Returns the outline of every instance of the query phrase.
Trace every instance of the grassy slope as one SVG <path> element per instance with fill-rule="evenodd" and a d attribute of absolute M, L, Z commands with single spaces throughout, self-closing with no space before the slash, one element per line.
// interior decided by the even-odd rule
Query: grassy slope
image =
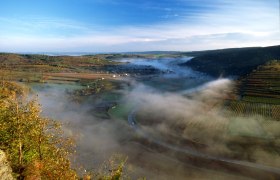
<path fill-rule="evenodd" d="M 217 77 L 222 75 L 225 76 L 240 76 L 245 75 L 260 65 L 264 64 L 269 61 L 275 59 L 280 59 L 280 46 L 273 46 L 269 47 L 265 47 L 243 48 L 217 50 L 198 52 L 185 53 L 185 55 L 189 55 L 196 56 L 192 60 L 181 65 L 186 65 L 191 67 L 196 70 L 204 72 Z"/>
<path fill-rule="evenodd" d="M 99 55 L 77 56 L 55 56 L 22 54 L 0 53 L 0 79 L 10 80 L 34 82 L 43 81 L 50 78 L 50 76 L 54 76 L 53 73 L 72 73 L 75 78 L 75 73 L 92 73 L 89 68 L 93 66 L 111 65 L 116 63 L 111 61 L 107 59 L 108 55 Z"/>
<path fill-rule="evenodd" d="M 15 70 L 29 72 L 27 71 L 36 72 L 76 72 L 85 71 L 88 66 L 97 66 L 110 64 L 114 64 L 113 62 L 106 59 L 106 56 L 102 55 L 84 56 L 58 56 L 36 55 L 32 55 L 26 54 L 28 55 L 16 54 L 4 53 L 0 53 L 0 66 L 2 70 Z"/>

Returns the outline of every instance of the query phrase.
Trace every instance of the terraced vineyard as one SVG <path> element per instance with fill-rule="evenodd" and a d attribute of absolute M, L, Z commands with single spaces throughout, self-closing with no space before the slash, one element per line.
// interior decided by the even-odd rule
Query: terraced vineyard
<path fill-rule="evenodd" d="M 239 115 L 249 115 L 249 116 L 258 114 L 266 117 L 270 117 L 277 120 L 280 120 L 280 60 L 274 60 L 259 67 L 251 73 L 239 81 L 237 83 L 237 91 L 239 98 L 235 100 L 231 100 L 229 104 L 229 108 L 233 111 L 234 114 Z"/>
<path fill-rule="evenodd" d="M 238 115 L 238 116 L 242 115 L 246 115 L 250 116 L 255 115 L 261 115 L 266 117 L 270 117 L 274 119 L 280 120 L 280 105 L 267 104 L 263 103 L 258 103 L 239 101 L 231 101 L 230 104 L 229 108 L 233 111 L 234 115 Z"/>

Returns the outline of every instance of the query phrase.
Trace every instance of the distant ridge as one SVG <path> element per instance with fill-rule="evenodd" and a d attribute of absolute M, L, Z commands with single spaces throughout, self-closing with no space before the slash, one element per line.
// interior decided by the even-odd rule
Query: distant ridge
<path fill-rule="evenodd" d="M 189 66 L 195 70 L 207 73 L 211 75 L 216 77 L 223 76 L 241 76 L 247 74 L 260 65 L 262 65 L 271 60 L 280 60 L 280 45 L 276 46 L 262 47 L 238 48 L 226 49 L 203 51 L 191 52 L 181 54 L 185 55 L 194 56 L 194 58 L 187 62 L 182 64 L 184 66 Z"/>

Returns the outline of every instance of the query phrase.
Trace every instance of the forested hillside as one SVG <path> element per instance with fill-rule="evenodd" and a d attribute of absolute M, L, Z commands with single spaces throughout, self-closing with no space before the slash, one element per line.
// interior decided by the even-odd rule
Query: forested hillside
<path fill-rule="evenodd" d="M 181 65 L 189 66 L 196 70 L 207 73 L 211 75 L 216 77 L 223 76 L 238 76 L 245 75 L 260 65 L 264 64 L 269 61 L 276 59 L 280 59 L 280 46 L 273 46 L 269 47 L 244 48 L 229 49 L 217 50 L 197 52 L 185 53 L 188 55 L 195 56 L 193 59 Z"/>

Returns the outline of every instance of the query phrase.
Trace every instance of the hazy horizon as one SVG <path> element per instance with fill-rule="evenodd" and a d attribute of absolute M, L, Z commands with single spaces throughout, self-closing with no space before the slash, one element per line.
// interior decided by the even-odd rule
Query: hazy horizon
<path fill-rule="evenodd" d="M 207 51 L 218 50 L 231 49 L 248 48 L 271 47 L 275 46 L 279 46 L 280 44 L 275 44 L 277 45 L 265 46 L 253 46 L 239 47 L 235 47 L 212 49 L 206 49 L 190 51 L 173 51 L 165 50 L 167 51 L 160 50 L 156 51 L 150 50 L 152 51 L 126 51 L 128 52 L 122 51 L 116 51 L 108 52 L 110 51 L 97 52 L 91 51 L 93 52 L 81 51 L 72 51 L 74 52 L 68 51 L 70 52 L 64 51 L 52 51 L 48 52 L 38 51 L 27 51 L 23 52 L 17 51 L 0 51 L 0 53 L 6 53 L 25 54 L 32 54 L 36 55 L 37 54 L 41 55 L 56 56 L 64 56 L 62 55 L 71 56 L 78 56 L 89 55 L 108 54 L 151 54 L 155 53 L 164 54 L 181 53 L 198 52 Z"/>

